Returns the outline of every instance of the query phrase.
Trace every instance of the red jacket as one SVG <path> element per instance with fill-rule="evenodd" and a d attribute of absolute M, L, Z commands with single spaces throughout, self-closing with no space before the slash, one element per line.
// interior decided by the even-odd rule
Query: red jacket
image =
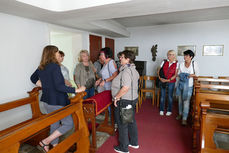
<path fill-rule="evenodd" d="M 172 64 L 169 68 L 169 62 L 167 61 L 166 60 L 163 66 L 163 71 L 166 78 L 169 79 L 173 76 L 174 76 L 176 72 L 177 62 Z M 176 82 L 176 79 L 172 80 L 169 82 L 172 83 Z"/>

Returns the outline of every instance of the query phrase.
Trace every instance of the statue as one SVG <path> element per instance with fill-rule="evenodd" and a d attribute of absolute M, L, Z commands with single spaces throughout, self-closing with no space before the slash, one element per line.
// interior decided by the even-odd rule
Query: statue
<path fill-rule="evenodd" d="M 152 56 L 152 60 L 155 61 L 156 61 L 157 51 L 157 44 L 155 45 L 153 45 L 151 49 Z"/>

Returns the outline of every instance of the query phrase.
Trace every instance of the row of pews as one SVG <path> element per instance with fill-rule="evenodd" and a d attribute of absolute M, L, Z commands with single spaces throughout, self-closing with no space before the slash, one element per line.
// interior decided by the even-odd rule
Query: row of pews
<path fill-rule="evenodd" d="M 229 78 L 208 78 L 200 77 L 195 79 L 195 85 L 194 94 L 192 102 L 192 117 L 193 139 L 193 153 L 229 153 Z"/>
<path fill-rule="evenodd" d="M 33 146 L 38 145 L 40 141 L 47 137 L 49 135 L 50 125 L 54 123 L 67 116 L 72 115 L 74 122 L 74 126 L 69 135 L 69 131 L 67 138 L 60 138 L 62 141 L 55 147 L 50 150 L 49 149 L 49 153 L 64 153 L 68 151 L 70 147 L 75 148 L 75 153 L 95 153 L 97 149 L 96 144 L 96 131 L 101 131 L 109 133 L 110 135 L 114 135 L 114 127 L 113 110 L 113 106 L 111 113 L 111 122 L 108 122 L 108 107 L 112 104 L 111 97 L 111 93 L 107 91 L 103 93 L 94 96 L 87 100 L 83 100 L 83 98 L 86 94 L 86 92 L 79 93 L 74 97 L 70 99 L 71 104 L 63 108 L 49 114 L 42 114 L 40 110 L 39 103 L 39 91 L 42 88 L 36 87 L 29 93 L 29 97 L 2 104 L 0 104 L 0 112 L 11 110 L 25 105 L 30 105 L 32 113 L 32 118 L 18 124 L 10 127 L 1 131 L 0 132 L 0 153 L 18 153 L 20 147 L 24 142 Z M 96 128 L 96 116 L 105 111 L 105 120 Z M 89 138 L 90 134 L 88 128 L 88 123 L 91 122 L 90 127 L 92 128 L 91 132 L 92 136 L 92 140 L 91 145 Z"/>

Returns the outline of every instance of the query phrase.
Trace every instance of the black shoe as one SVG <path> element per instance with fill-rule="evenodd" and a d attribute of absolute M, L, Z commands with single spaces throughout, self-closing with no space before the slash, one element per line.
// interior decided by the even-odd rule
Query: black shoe
<path fill-rule="evenodd" d="M 115 151 L 119 153 L 129 153 L 129 151 L 125 151 L 121 150 L 119 146 L 115 146 L 114 148 L 114 152 Z"/>

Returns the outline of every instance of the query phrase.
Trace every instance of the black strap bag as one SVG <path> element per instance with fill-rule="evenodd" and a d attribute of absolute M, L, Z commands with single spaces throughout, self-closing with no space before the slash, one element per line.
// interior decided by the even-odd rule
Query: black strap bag
<path fill-rule="evenodd" d="M 133 78 L 131 81 L 131 87 L 132 91 L 131 89 L 132 100 L 122 100 L 121 98 L 120 103 L 120 116 L 122 124 L 131 123 L 132 123 L 135 121 L 133 120 L 134 116 L 134 112 L 133 101 L 134 103 L 133 96 Z M 132 77 L 133 75 L 131 69 L 130 68 L 131 74 Z M 126 104 L 130 101 L 131 104 Z M 122 80 L 121 81 L 122 83 Z"/>

